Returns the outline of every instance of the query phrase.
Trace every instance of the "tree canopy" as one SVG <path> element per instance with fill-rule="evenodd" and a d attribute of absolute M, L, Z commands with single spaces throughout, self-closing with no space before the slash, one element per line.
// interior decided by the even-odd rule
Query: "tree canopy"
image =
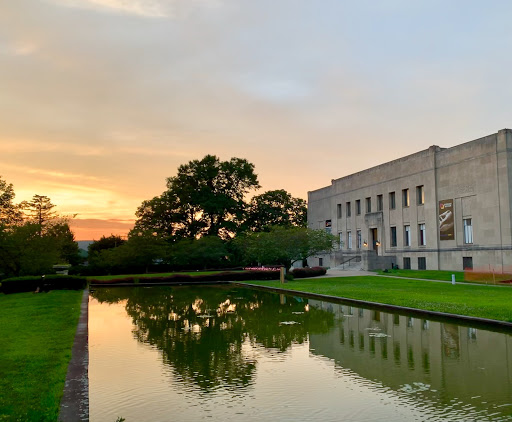
<path fill-rule="evenodd" d="M 217 236 L 226 241 L 245 231 L 268 231 L 272 226 L 293 227 L 306 227 L 307 211 L 306 202 L 302 199 L 293 197 L 283 189 L 270 191 L 254 196 L 249 202 L 245 199 L 251 190 L 259 188 L 257 176 L 254 171 L 254 165 L 244 159 L 232 158 L 228 161 L 222 161 L 214 155 L 208 155 L 200 160 L 194 160 L 179 167 L 176 176 L 167 178 L 167 190 L 159 196 L 143 202 L 136 212 L 137 219 L 134 230 L 138 232 L 149 232 L 159 237 L 176 241 L 183 239 L 196 239 L 206 236 Z"/>
<path fill-rule="evenodd" d="M 284 265 L 287 270 L 297 261 L 306 259 L 315 254 L 322 252 L 329 252 L 333 250 L 336 241 L 336 237 L 325 231 L 299 227 L 293 228 L 277 227 L 273 227 L 267 232 L 254 232 L 248 233 L 244 236 L 240 236 L 235 239 L 235 243 L 241 249 L 243 254 L 248 262 L 258 264 L 273 265 L 277 264 Z"/>
<path fill-rule="evenodd" d="M 250 202 L 248 207 L 247 218 L 243 226 L 248 230 L 255 231 L 268 231 L 272 226 L 295 227 L 307 227 L 307 206 L 306 201 L 300 198 L 294 198 L 285 190 L 281 189 L 269 191 L 253 197 Z"/>
<path fill-rule="evenodd" d="M 14 203 L 15 194 L 13 186 L 0 178 L 0 277 L 5 276 L 34 275 L 52 272 L 52 265 L 65 263 L 74 264 L 79 262 L 79 251 L 67 218 L 59 216 L 53 209 L 55 206 L 47 196 L 35 195 L 31 201 L 25 201 L 19 204 Z"/>

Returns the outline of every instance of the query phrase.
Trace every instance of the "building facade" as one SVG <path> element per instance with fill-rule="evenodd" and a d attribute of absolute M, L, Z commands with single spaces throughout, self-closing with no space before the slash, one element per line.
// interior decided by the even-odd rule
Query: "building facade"
<path fill-rule="evenodd" d="M 512 130 L 504 129 L 494 134 L 450 148 L 432 146 L 426 150 L 356 173 L 332 181 L 331 185 L 308 193 L 308 227 L 316 229 L 326 229 L 340 238 L 340 248 L 333 253 L 311 257 L 308 265 L 336 266 L 360 255 L 367 269 L 382 268 L 397 264 L 400 268 L 446 270 L 462 270 L 466 268 L 489 271 L 512 272 Z"/>

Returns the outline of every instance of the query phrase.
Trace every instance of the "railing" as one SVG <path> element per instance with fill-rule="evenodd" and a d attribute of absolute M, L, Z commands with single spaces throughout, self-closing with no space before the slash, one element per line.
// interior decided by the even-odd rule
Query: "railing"
<path fill-rule="evenodd" d="M 345 265 L 346 264 L 348 263 L 350 267 L 350 262 L 354 260 L 356 261 L 354 262 L 360 262 L 361 260 L 361 256 L 359 255 L 351 257 L 347 260 L 344 261 L 340 264 L 342 267 L 343 270 Z"/>

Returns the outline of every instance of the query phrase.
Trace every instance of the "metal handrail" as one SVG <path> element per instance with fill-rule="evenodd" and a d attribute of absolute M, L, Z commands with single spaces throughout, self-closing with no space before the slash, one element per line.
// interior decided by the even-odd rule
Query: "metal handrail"
<path fill-rule="evenodd" d="M 345 261 L 341 263 L 343 270 L 346 263 L 350 263 L 352 260 L 356 260 L 356 262 L 360 262 L 361 260 L 361 256 L 359 255 L 355 256 L 354 256 Z"/>

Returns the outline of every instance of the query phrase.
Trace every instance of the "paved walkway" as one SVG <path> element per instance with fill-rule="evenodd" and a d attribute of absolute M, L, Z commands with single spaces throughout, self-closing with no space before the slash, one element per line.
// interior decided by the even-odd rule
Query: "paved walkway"
<path fill-rule="evenodd" d="M 365 276 L 374 276 L 386 278 L 393 278 L 398 279 L 426 281 L 446 283 L 451 283 L 451 281 L 442 280 L 438 280 L 418 278 L 404 277 L 399 277 L 391 275 L 380 275 L 376 273 L 371 271 L 357 270 L 344 270 L 333 268 L 332 269 L 328 269 L 326 275 L 315 277 L 313 278 L 327 278 L 342 277 Z M 457 281 L 456 284 L 460 284 L 476 286 L 492 286 L 509 287 L 503 284 L 488 284 L 465 282 L 461 282 Z"/>

